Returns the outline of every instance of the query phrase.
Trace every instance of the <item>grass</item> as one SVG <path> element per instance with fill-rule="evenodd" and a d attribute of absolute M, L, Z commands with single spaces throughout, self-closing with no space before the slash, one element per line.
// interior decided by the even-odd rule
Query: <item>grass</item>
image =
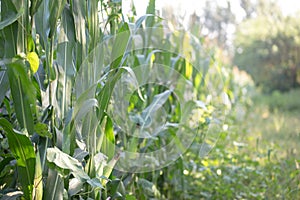
<path fill-rule="evenodd" d="M 200 171 L 190 174 L 195 185 L 193 192 L 196 193 L 197 188 L 201 188 L 200 198 L 205 199 L 295 199 L 299 198 L 300 192 L 299 146 L 300 140 L 300 108 L 291 110 L 284 97 L 288 98 L 290 102 L 297 106 L 297 98 L 300 90 L 296 90 L 286 94 L 276 94 L 280 98 L 275 100 L 272 95 L 257 94 L 253 99 L 252 103 L 245 115 L 243 119 L 228 119 L 228 124 L 232 120 L 232 123 L 226 133 L 209 156 L 203 159 L 199 165 L 202 166 Z M 278 106 L 270 108 L 270 105 L 275 105 L 274 100 Z"/>
<path fill-rule="evenodd" d="M 260 95 L 254 98 L 255 108 L 254 112 L 250 113 L 248 121 L 253 124 L 250 124 L 253 135 L 257 135 L 261 139 L 262 143 L 268 144 L 276 150 L 278 158 L 291 157 L 299 158 L 300 154 L 299 146 L 300 142 L 300 101 L 299 103 L 300 89 L 296 90 L 293 90 L 287 93 L 280 93 L 276 92 L 271 95 Z"/>
<path fill-rule="evenodd" d="M 252 161 L 256 161 L 260 164 L 256 167 L 265 177 L 266 189 L 263 197 L 289 199 L 293 199 L 300 194 L 300 178 L 299 174 L 300 170 L 298 165 L 300 153 L 299 144 L 300 146 L 300 104 L 299 99 L 300 90 L 293 90 L 287 93 L 280 93 L 276 92 L 271 95 L 259 94 L 253 98 L 253 104 L 250 108 L 244 120 L 239 129 L 244 131 L 237 131 L 238 135 L 237 139 L 246 144 L 245 148 L 240 152 L 240 156 L 247 155 Z"/>

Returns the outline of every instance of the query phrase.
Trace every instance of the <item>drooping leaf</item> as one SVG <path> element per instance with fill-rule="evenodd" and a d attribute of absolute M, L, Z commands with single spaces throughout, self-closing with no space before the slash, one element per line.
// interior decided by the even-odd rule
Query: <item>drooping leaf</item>
<path fill-rule="evenodd" d="M 74 156 L 73 157 L 79 161 L 82 162 L 84 158 L 88 155 L 90 154 L 86 151 L 79 148 L 76 148 L 74 152 Z"/>
<path fill-rule="evenodd" d="M 142 23 L 150 17 L 154 17 L 154 15 L 152 14 L 148 14 L 141 16 L 135 23 L 135 31 L 136 31 L 141 27 Z"/>
<path fill-rule="evenodd" d="M 97 128 L 99 124 L 99 121 L 94 110 L 89 110 L 84 117 L 82 121 L 82 126 L 80 122 L 81 121 L 76 121 L 77 130 L 79 127 L 79 131 L 81 134 L 81 136 L 86 143 L 88 152 L 91 154 L 94 154 L 98 152 L 99 150 L 96 149 L 98 140 L 99 134 L 97 134 Z"/>
<path fill-rule="evenodd" d="M 103 176 L 103 172 L 104 168 L 107 164 L 107 156 L 100 152 L 96 154 L 95 154 L 93 158 L 94 164 L 95 162 L 94 168 L 95 166 L 95 171 L 98 176 Z"/>
<path fill-rule="evenodd" d="M 117 73 L 116 73 L 109 78 L 106 82 L 104 86 L 101 90 L 97 97 L 99 104 L 98 114 L 98 118 L 102 121 L 104 116 L 104 112 L 105 112 L 109 103 L 110 98 L 111 98 L 114 87 L 117 81 L 118 81 L 122 74 L 123 73 L 122 70 L 118 70 Z"/>
<path fill-rule="evenodd" d="M 32 197 L 35 169 L 35 159 L 36 159 L 33 146 L 29 138 L 24 135 L 19 134 L 14 131 L 11 124 L 5 119 L 4 118 L 0 118 L 0 125 L 6 133 L 6 135 L 8 139 L 9 147 L 14 156 L 17 161 L 18 171 L 18 176 L 20 183 L 21 183 L 23 192 L 26 199 L 31 199 Z"/>
<path fill-rule="evenodd" d="M 122 199 L 124 198 L 126 194 L 125 187 L 122 180 L 118 179 L 115 179 L 111 181 L 108 185 L 109 192 L 111 195 L 121 197 Z"/>
<path fill-rule="evenodd" d="M 50 30 L 48 19 L 50 16 L 50 14 L 47 7 L 48 0 L 44 0 L 46 1 L 42 1 L 42 2 L 38 9 L 36 14 L 35 15 L 35 23 L 36 31 L 39 35 L 41 37 L 41 41 L 40 41 L 43 46 L 46 47 L 48 42 L 48 37 Z"/>
<path fill-rule="evenodd" d="M 71 170 L 69 171 L 78 179 L 82 181 L 85 181 L 90 179 L 88 175 L 84 172 L 83 168 L 80 162 L 74 158 L 63 152 L 58 149 L 59 148 L 53 147 L 55 148 L 48 148 L 47 151 L 47 161 L 54 164 L 61 169 Z"/>
<path fill-rule="evenodd" d="M 24 8 L 22 8 L 16 13 L 10 13 L 10 14 L 8 17 L 7 15 L 5 19 L 4 17 L 4 20 L 0 22 L 0 30 L 1 30 L 6 27 L 15 22 L 24 12 Z"/>
<path fill-rule="evenodd" d="M 73 114 L 73 118 L 80 119 L 82 119 L 92 108 L 97 107 L 98 107 L 98 101 L 95 99 L 89 99 L 83 102 L 81 103 L 83 104 L 76 104 Z"/>
<path fill-rule="evenodd" d="M 83 186 L 83 182 L 82 182 L 76 178 L 72 178 L 69 182 L 68 194 L 72 197 L 73 196 L 80 192 L 80 190 L 81 190 Z"/>

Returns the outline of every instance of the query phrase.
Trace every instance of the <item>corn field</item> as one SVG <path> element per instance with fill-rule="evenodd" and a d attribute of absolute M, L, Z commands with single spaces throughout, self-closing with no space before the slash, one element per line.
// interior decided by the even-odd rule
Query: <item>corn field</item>
<path fill-rule="evenodd" d="M 133 17 L 126 20 L 122 10 L 122 2 L 118 0 L 109 1 L 95 0 L 1 0 L 0 5 L 1 10 L 0 17 L 0 134 L 1 140 L 0 171 L 0 196 L 4 199 L 44 199 L 49 200 L 68 199 L 193 199 L 197 189 L 187 183 L 188 179 L 184 179 L 188 162 L 204 158 L 215 147 L 218 140 L 225 137 L 229 122 L 234 117 L 231 113 L 238 106 L 248 104 L 243 90 L 249 85 L 241 85 L 234 79 L 232 70 L 224 66 L 216 50 L 211 47 L 205 47 L 203 38 L 192 34 L 184 29 L 175 30 L 163 19 L 158 16 L 155 10 L 155 0 L 149 0 L 145 15 L 137 19 Z"/>

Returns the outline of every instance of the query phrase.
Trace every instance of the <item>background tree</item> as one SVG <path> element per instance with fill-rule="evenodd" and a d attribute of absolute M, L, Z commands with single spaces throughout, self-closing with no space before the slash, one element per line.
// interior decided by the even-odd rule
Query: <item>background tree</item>
<path fill-rule="evenodd" d="M 251 74 L 257 85 L 263 86 L 264 90 L 267 91 L 278 90 L 285 91 L 299 86 L 299 64 L 300 27 L 297 22 L 299 16 L 292 17 L 290 16 L 286 17 L 282 15 L 279 9 L 272 3 L 269 4 L 261 3 L 257 13 L 259 15 L 254 18 L 245 20 L 238 27 L 234 43 L 236 48 L 234 60 L 234 63 L 244 70 Z M 270 12 L 271 7 L 273 12 Z"/>
<path fill-rule="evenodd" d="M 208 31 L 209 32 L 209 36 L 215 39 L 216 39 L 217 45 L 222 48 L 226 47 L 227 35 L 227 30 L 229 26 L 230 25 L 235 24 L 235 16 L 232 11 L 230 1 L 227 1 L 226 5 L 225 7 L 218 4 L 217 1 L 206 1 L 206 4 L 204 10 L 203 19 L 204 17 L 203 25 Z"/>
<path fill-rule="evenodd" d="M 255 7 L 254 3 L 250 0 L 240 0 L 240 5 L 241 7 L 244 11 L 246 16 L 244 17 L 247 18 L 251 18 L 253 15 L 255 11 Z"/>

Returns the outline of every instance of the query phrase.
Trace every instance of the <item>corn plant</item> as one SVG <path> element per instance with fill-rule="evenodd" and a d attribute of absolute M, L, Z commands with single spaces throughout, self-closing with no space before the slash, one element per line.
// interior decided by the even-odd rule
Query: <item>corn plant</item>
<path fill-rule="evenodd" d="M 198 153 L 200 157 L 207 154 L 213 147 L 219 135 L 219 127 L 225 119 L 221 117 L 230 105 L 222 80 L 218 79 L 218 70 L 207 70 L 213 63 L 207 53 L 201 51 L 201 43 L 199 39 L 190 35 L 186 31 L 168 32 L 161 19 L 155 15 L 155 0 L 150 0 L 146 15 L 132 22 L 124 22 L 121 9 L 121 1 L 77 0 L 6 0 L 1 2 L 0 24 L 1 62 L 0 80 L 1 128 L 1 196 L 28 199 L 123 199 L 170 198 L 170 193 L 155 188 L 161 178 L 155 171 L 171 164 L 181 157 L 197 136 L 200 147 Z M 184 169 L 180 158 L 173 168 L 164 169 L 166 179 Z M 160 147 L 159 155 L 154 151 Z M 207 101 L 207 94 L 213 99 Z M 151 173 L 151 181 L 146 173 Z"/>

